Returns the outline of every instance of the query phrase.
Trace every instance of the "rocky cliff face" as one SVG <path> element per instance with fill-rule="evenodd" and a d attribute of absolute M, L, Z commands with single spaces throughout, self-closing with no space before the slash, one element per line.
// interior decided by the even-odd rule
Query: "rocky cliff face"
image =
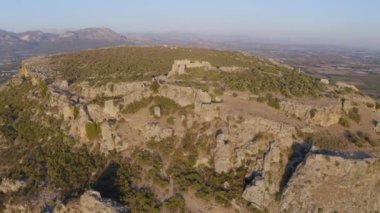
<path fill-rule="evenodd" d="M 284 101 L 280 103 L 281 109 L 285 112 L 290 116 L 294 116 L 300 119 L 305 121 L 307 124 L 312 125 L 324 127 L 328 127 L 332 125 L 337 124 L 346 111 L 344 110 L 350 107 L 344 105 L 341 100 L 338 99 L 332 103 L 327 104 L 329 105 L 321 106 L 309 105 L 300 103 L 296 103 L 291 101 Z"/>
<path fill-rule="evenodd" d="M 302 99 L 279 97 L 279 109 L 258 102 L 254 95 L 246 91 L 231 91 L 225 86 L 221 92 L 215 88 L 222 82 L 211 81 L 208 89 L 202 89 L 193 81 L 185 83 L 175 78 L 178 74 L 191 75 L 191 68 L 206 68 L 207 75 L 219 75 L 224 72 L 244 72 L 244 66 L 214 67 L 208 62 L 175 61 L 168 76 L 154 76 L 151 80 L 121 81 L 99 83 L 88 80 L 72 82 L 42 65 L 46 59 L 41 58 L 25 62 L 20 70 L 20 77 L 30 79 L 36 87 L 44 91 L 44 97 L 30 93 L 27 98 L 41 102 L 44 108 L 35 110 L 61 121 L 59 128 L 72 140 L 76 141 L 75 147 L 84 145 L 92 152 L 100 152 L 107 159 L 117 160 L 124 159 L 115 166 L 108 166 L 101 175 L 91 173 L 91 178 L 97 177 L 97 181 L 88 184 L 100 191 L 86 191 L 64 205 L 56 203 L 52 207 L 57 212 L 126 212 L 130 209 L 142 209 L 147 208 L 151 211 L 159 209 L 163 212 L 182 212 L 187 208 L 191 211 L 200 210 L 228 212 L 232 211 L 307 212 L 332 211 L 355 212 L 379 210 L 379 161 L 374 141 L 377 141 L 378 123 L 374 124 L 372 120 L 380 120 L 380 116 L 371 98 L 354 93 L 335 94 L 315 100 L 308 97 Z M 8 196 L 24 187 L 22 180 L 5 181 L 0 187 L 0 191 Z M 339 138 L 337 147 L 346 146 L 342 152 L 332 151 L 323 141 L 332 141 L 327 137 L 318 142 L 315 136 L 324 136 L 324 131 Z M 362 115 L 360 124 L 350 121 L 351 127 L 342 127 L 339 123 L 350 116 L 353 107 L 357 107 Z M 8 202 L 5 206 L 10 211 L 29 211 L 26 204 L 14 205 Z M 40 200 L 39 204 L 59 198 L 56 194 L 49 191 Z M 348 133 L 362 141 L 363 147 L 359 148 L 348 138 Z M 120 170 L 128 162 L 139 167 Z M 125 207 L 108 198 L 124 202 Z M 372 147 L 371 153 L 364 152 Z M 40 120 L 48 125 L 50 121 Z M 307 127 L 311 131 L 302 131 Z M 69 159 L 62 162 L 69 164 Z"/>

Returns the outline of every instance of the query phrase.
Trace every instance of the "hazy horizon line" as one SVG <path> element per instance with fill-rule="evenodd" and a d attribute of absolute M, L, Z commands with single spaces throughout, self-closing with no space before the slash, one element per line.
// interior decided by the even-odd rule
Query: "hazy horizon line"
<path fill-rule="evenodd" d="M 8 32 L 15 33 L 22 33 L 36 31 L 40 31 L 46 33 L 50 33 L 59 35 L 67 32 L 80 30 L 85 29 L 97 29 L 106 28 L 111 30 L 117 33 L 125 36 L 129 34 L 144 35 L 171 35 L 179 34 L 195 36 L 201 37 L 201 39 L 212 39 L 209 37 L 218 37 L 218 39 L 223 39 L 220 42 L 226 41 L 227 38 L 231 42 L 236 42 L 240 40 L 243 42 L 251 42 L 256 44 L 271 45 L 281 45 L 304 46 L 318 46 L 320 47 L 325 46 L 341 48 L 347 48 L 360 50 L 361 49 L 363 50 L 380 51 L 380 46 L 374 45 L 350 44 L 342 43 L 331 41 L 325 41 L 322 39 L 317 41 L 310 39 L 305 38 L 301 39 L 290 36 L 274 36 L 270 37 L 262 35 L 251 33 L 252 34 L 244 33 L 239 34 L 225 33 L 212 33 L 202 32 L 204 33 L 196 32 L 175 30 L 161 31 L 134 31 L 116 30 L 110 27 L 106 26 L 89 26 L 85 27 L 76 28 L 78 27 L 58 28 L 38 28 L 22 30 L 12 30 L 1 28 L 0 29 Z"/>

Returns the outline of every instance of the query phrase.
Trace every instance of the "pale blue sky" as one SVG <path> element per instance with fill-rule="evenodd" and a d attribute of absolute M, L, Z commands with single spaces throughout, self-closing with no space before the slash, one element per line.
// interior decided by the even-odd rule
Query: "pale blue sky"
<path fill-rule="evenodd" d="M 170 31 L 209 34 L 223 34 L 244 35 L 275 40 L 316 43 L 349 44 L 356 46 L 380 46 L 380 1 L 376 0 L 54 0 L 0 0 L 0 29 L 12 31 L 19 31 L 41 29 L 62 29 L 92 27 L 109 27 L 119 32 L 166 32 Z"/>

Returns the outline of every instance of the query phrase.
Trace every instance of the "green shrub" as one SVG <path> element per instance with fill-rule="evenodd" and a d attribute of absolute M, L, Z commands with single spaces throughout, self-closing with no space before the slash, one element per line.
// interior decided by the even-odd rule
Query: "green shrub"
<path fill-rule="evenodd" d="M 153 103 L 155 103 L 149 109 L 150 113 L 153 115 L 154 106 L 160 106 L 161 111 L 161 115 L 171 115 L 178 112 L 185 112 L 185 109 L 180 106 L 175 102 L 171 99 L 159 96 L 154 97 L 144 98 L 138 101 L 135 101 L 125 106 L 122 112 L 126 114 L 132 114 L 137 112 L 142 109 L 147 107 Z"/>
<path fill-rule="evenodd" d="M 274 137 L 273 136 L 273 135 L 269 133 L 265 132 L 260 132 L 256 134 L 252 140 L 253 142 L 261 140 L 269 140 Z"/>
<path fill-rule="evenodd" d="M 74 106 L 73 112 L 74 120 L 78 118 L 80 110 L 80 107 L 78 106 Z"/>
<path fill-rule="evenodd" d="M 270 94 L 267 94 L 267 104 L 272 107 L 276 109 L 280 109 L 279 99 L 274 97 Z"/>
<path fill-rule="evenodd" d="M 222 96 L 224 94 L 224 90 L 222 88 L 218 87 L 213 89 L 213 93 L 217 96 Z"/>
<path fill-rule="evenodd" d="M 375 105 L 376 110 L 379 110 L 380 108 L 380 102 L 376 102 L 376 107 Z"/>
<path fill-rule="evenodd" d="M 360 148 L 361 148 L 365 146 L 365 142 L 361 140 L 357 142 L 356 141 L 355 145 Z"/>
<path fill-rule="evenodd" d="M 348 114 L 349 118 L 356 122 L 357 123 L 359 123 L 361 119 L 360 112 L 359 114 L 359 109 L 357 107 L 353 107 L 349 112 Z"/>
<path fill-rule="evenodd" d="M 166 122 L 171 125 L 174 125 L 175 123 L 175 117 L 173 116 L 171 116 L 167 118 Z"/>
<path fill-rule="evenodd" d="M 261 96 L 256 99 L 258 102 L 262 103 L 266 103 L 267 105 L 272 107 L 276 109 L 280 109 L 280 100 L 272 95 L 272 94 L 269 93 L 264 96 Z"/>
<path fill-rule="evenodd" d="M 315 116 L 317 112 L 317 109 L 314 109 L 314 108 L 310 110 L 310 118 L 312 118 L 312 120 Z"/>
<path fill-rule="evenodd" d="M 317 132 L 312 134 L 308 134 L 306 137 L 306 141 L 322 149 L 336 150 L 340 150 L 346 148 L 347 145 L 343 139 L 344 138 L 337 137 L 326 131 L 321 131 L 323 132 Z"/>
<path fill-rule="evenodd" d="M 341 117 L 339 121 L 339 124 L 344 127 L 346 128 L 350 128 L 350 123 L 345 117 Z"/>
<path fill-rule="evenodd" d="M 181 194 L 176 194 L 176 195 L 164 201 L 164 205 L 169 211 L 174 213 L 175 212 L 185 212 L 186 208 L 186 205 L 185 200 Z"/>
<path fill-rule="evenodd" d="M 185 87 L 190 87 L 202 90 L 203 91 L 204 91 L 208 92 L 209 90 L 209 86 L 208 84 L 195 81 L 183 81 L 176 83 L 178 84 Z"/>
<path fill-rule="evenodd" d="M 111 92 L 114 92 L 114 84 L 110 84 L 109 88 Z"/>
<path fill-rule="evenodd" d="M 170 183 L 170 182 L 169 178 L 164 176 L 160 174 L 160 171 L 161 165 L 153 165 L 151 169 L 148 171 L 148 175 L 151 180 L 153 180 L 154 183 L 160 185 L 158 186 L 164 187 L 168 186 Z"/>
<path fill-rule="evenodd" d="M 117 174 L 115 182 L 117 188 L 120 192 L 121 196 L 121 202 L 132 210 L 132 212 L 156 212 L 158 213 L 160 208 L 161 204 L 156 198 L 154 194 L 151 189 L 147 187 L 143 187 L 139 188 L 133 184 L 136 177 L 136 172 L 133 168 L 126 166 L 122 166 L 117 170 Z"/>
<path fill-rule="evenodd" d="M 146 107 L 152 102 L 153 98 L 151 97 L 147 98 L 144 98 L 138 101 L 135 101 L 131 103 L 126 106 L 125 107 L 122 111 L 123 113 L 128 114 L 133 114 Z"/>
<path fill-rule="evenodd" d="M 159 91 L 160 85 L 155 79 L 152 84 L 150 86 L 150 90 L 154 93 L 158 93 Z"/>
<path fill-rule="evenodd" d="M 166 116 L 174 114 L 181 111 L 184 111 L 184 109 L 171 99 L 159 96 L 158 97 L 154 97 L 154 99 L 153 100 L 156 105 L 160 106 L 161 110 L 161 114 Z"/>
<path fill-rule="evenodd" d="M 265 103 L 267 99 L 265 98 L 267 97 L 261 96 L 257 98 L 256 101 L 260 103 Z"/>
<path fill-rule="evenodd" d="M 93 140 L 100 139 L 102 137 L 101 128 L 100 124 L 91 122 L 90 122 L 85 125 L 86 134 L 89 140 Z"/>
<path fill-rule="evenodd" d="M 361 132 L 357 132 L 357 136 L 364 142 L 366 142 L 370 144 L 370 145 L 375 147 L 380 145 L 379 142 L 371 138 L 370 134 Z"/>
<path fill-rule="evenodd" d="M 380 146 L 380 140 L 375 141 L 377 140 L 370 140 L 369 142 L 371 146 L 376 147 Z"/>
<path fill-rule="evenodd" d="M 371 103 L 366 103 L 366 106 L 369 108 L 374 108 L 375 106 L 375 104 Z"/>

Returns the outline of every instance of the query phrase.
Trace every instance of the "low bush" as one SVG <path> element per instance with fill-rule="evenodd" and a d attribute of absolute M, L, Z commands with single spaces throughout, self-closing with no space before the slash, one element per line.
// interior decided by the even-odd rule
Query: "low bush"
<path fill-rule="evenodd" d="M 151 97 L 147 98 L 144 98 L 138 101 L 135 101 L 129 104 L 122 109 L 122 112 L 126 114 L 133 114 L 146 107 L 152 102 L 153 98 Z"/>
<path fill-rule="evenodd" d="M 310 118 L 312 119 L 316 116 L 317 110 L 318 109 L 314 109 L 314 108 L 310 110 Z"/>
<path fill-rule="evenodd" d="M 280 109 L 280 103 L 279 99 L 273 96 L 273 95 L 269 93 L 264 96 L 261 96 L 256 99 L 258 102 L 262 103 L 266 103 L 267 105 L 272 107 L 276 109 Z"/>
<path fill-rule="evenodd" d="M 224 94 L 224 90 L 221 88 L 218 87 L 213 89 L 213 93 L 217 96 L 222 96 Z"/>
<path fill-rule="evenodd" d="M 160 85 L 155 79 L 150 86 L 150 90 L 154 93 L 158 93 L 159 91 Z"/>
<path fill-rule="evenodd" d="M 161 204 L 156 198 L 155 195 L 151 189 L 147 187 L 142 187 L 140 188 L 134 185 L 134 180 L 136 175 L 131 167 L 126 166 L 122 166 L 122 167 L 118 169 L 115 183 L 121 195 L 121 202 L 132 210 L 132 212 L 156 212 L 158 213 L 160 208 Z"/>
<path fill-rule="evenodd" d="M 375 104 L 371 103 L 366 103 L 366 106 L 369 108 L 374 108 L 375 106 Z"/>
<path fill-rule="evenodd" d="M 359 109 L 356 107 L 354 107 L 349 111 L 348 116 L 348 117 L 357 123 L 359 123 L 361 120 L 361 116 L 359 112 Z"/>
<path fill-rule="evenodd" d="M 186 205 L 185 200 L 181 194 L 176 194 L 176 195 L 164 201 L 164 205 L 168 211 L 175 213 L 178 212 L 178 213 L 185 212 L 186 208 Z"/>
<path fill-rule="evenodd" d="M 92 141 L 93 140 L 100 139 L 102 137 L 101 128 L 100 124 L 91 122 L 90 122 L 86 124 L 85 128 L 88 139 Z"/>
<path fill-rule="evenodd" d="M 322 149 L 337 150 L 341 150 L 347 147 L 347 145 L 343 139 L 345 138 L 343 138 L 335 136 L 330 133 L 326 131 L 322 131 L 324 132 L 318 132 L 311 134 L 306 135 L 306 141 L 313 144 L 313 145 L 318 147 Z"/>
<path fill-rule="evenodd" d="M 171 116 L 167 118 L 166 122 L 170 125 L 174 125 L 175 123 L 175 117 L 173 116 Z"/>
<path fill-rule="evenodd" d="M 344 127 L 346 128 L 350 128 L 350 123 L 348 119 L 344 117 L 341 117 L 339 121 L 339 124 Z"/>

